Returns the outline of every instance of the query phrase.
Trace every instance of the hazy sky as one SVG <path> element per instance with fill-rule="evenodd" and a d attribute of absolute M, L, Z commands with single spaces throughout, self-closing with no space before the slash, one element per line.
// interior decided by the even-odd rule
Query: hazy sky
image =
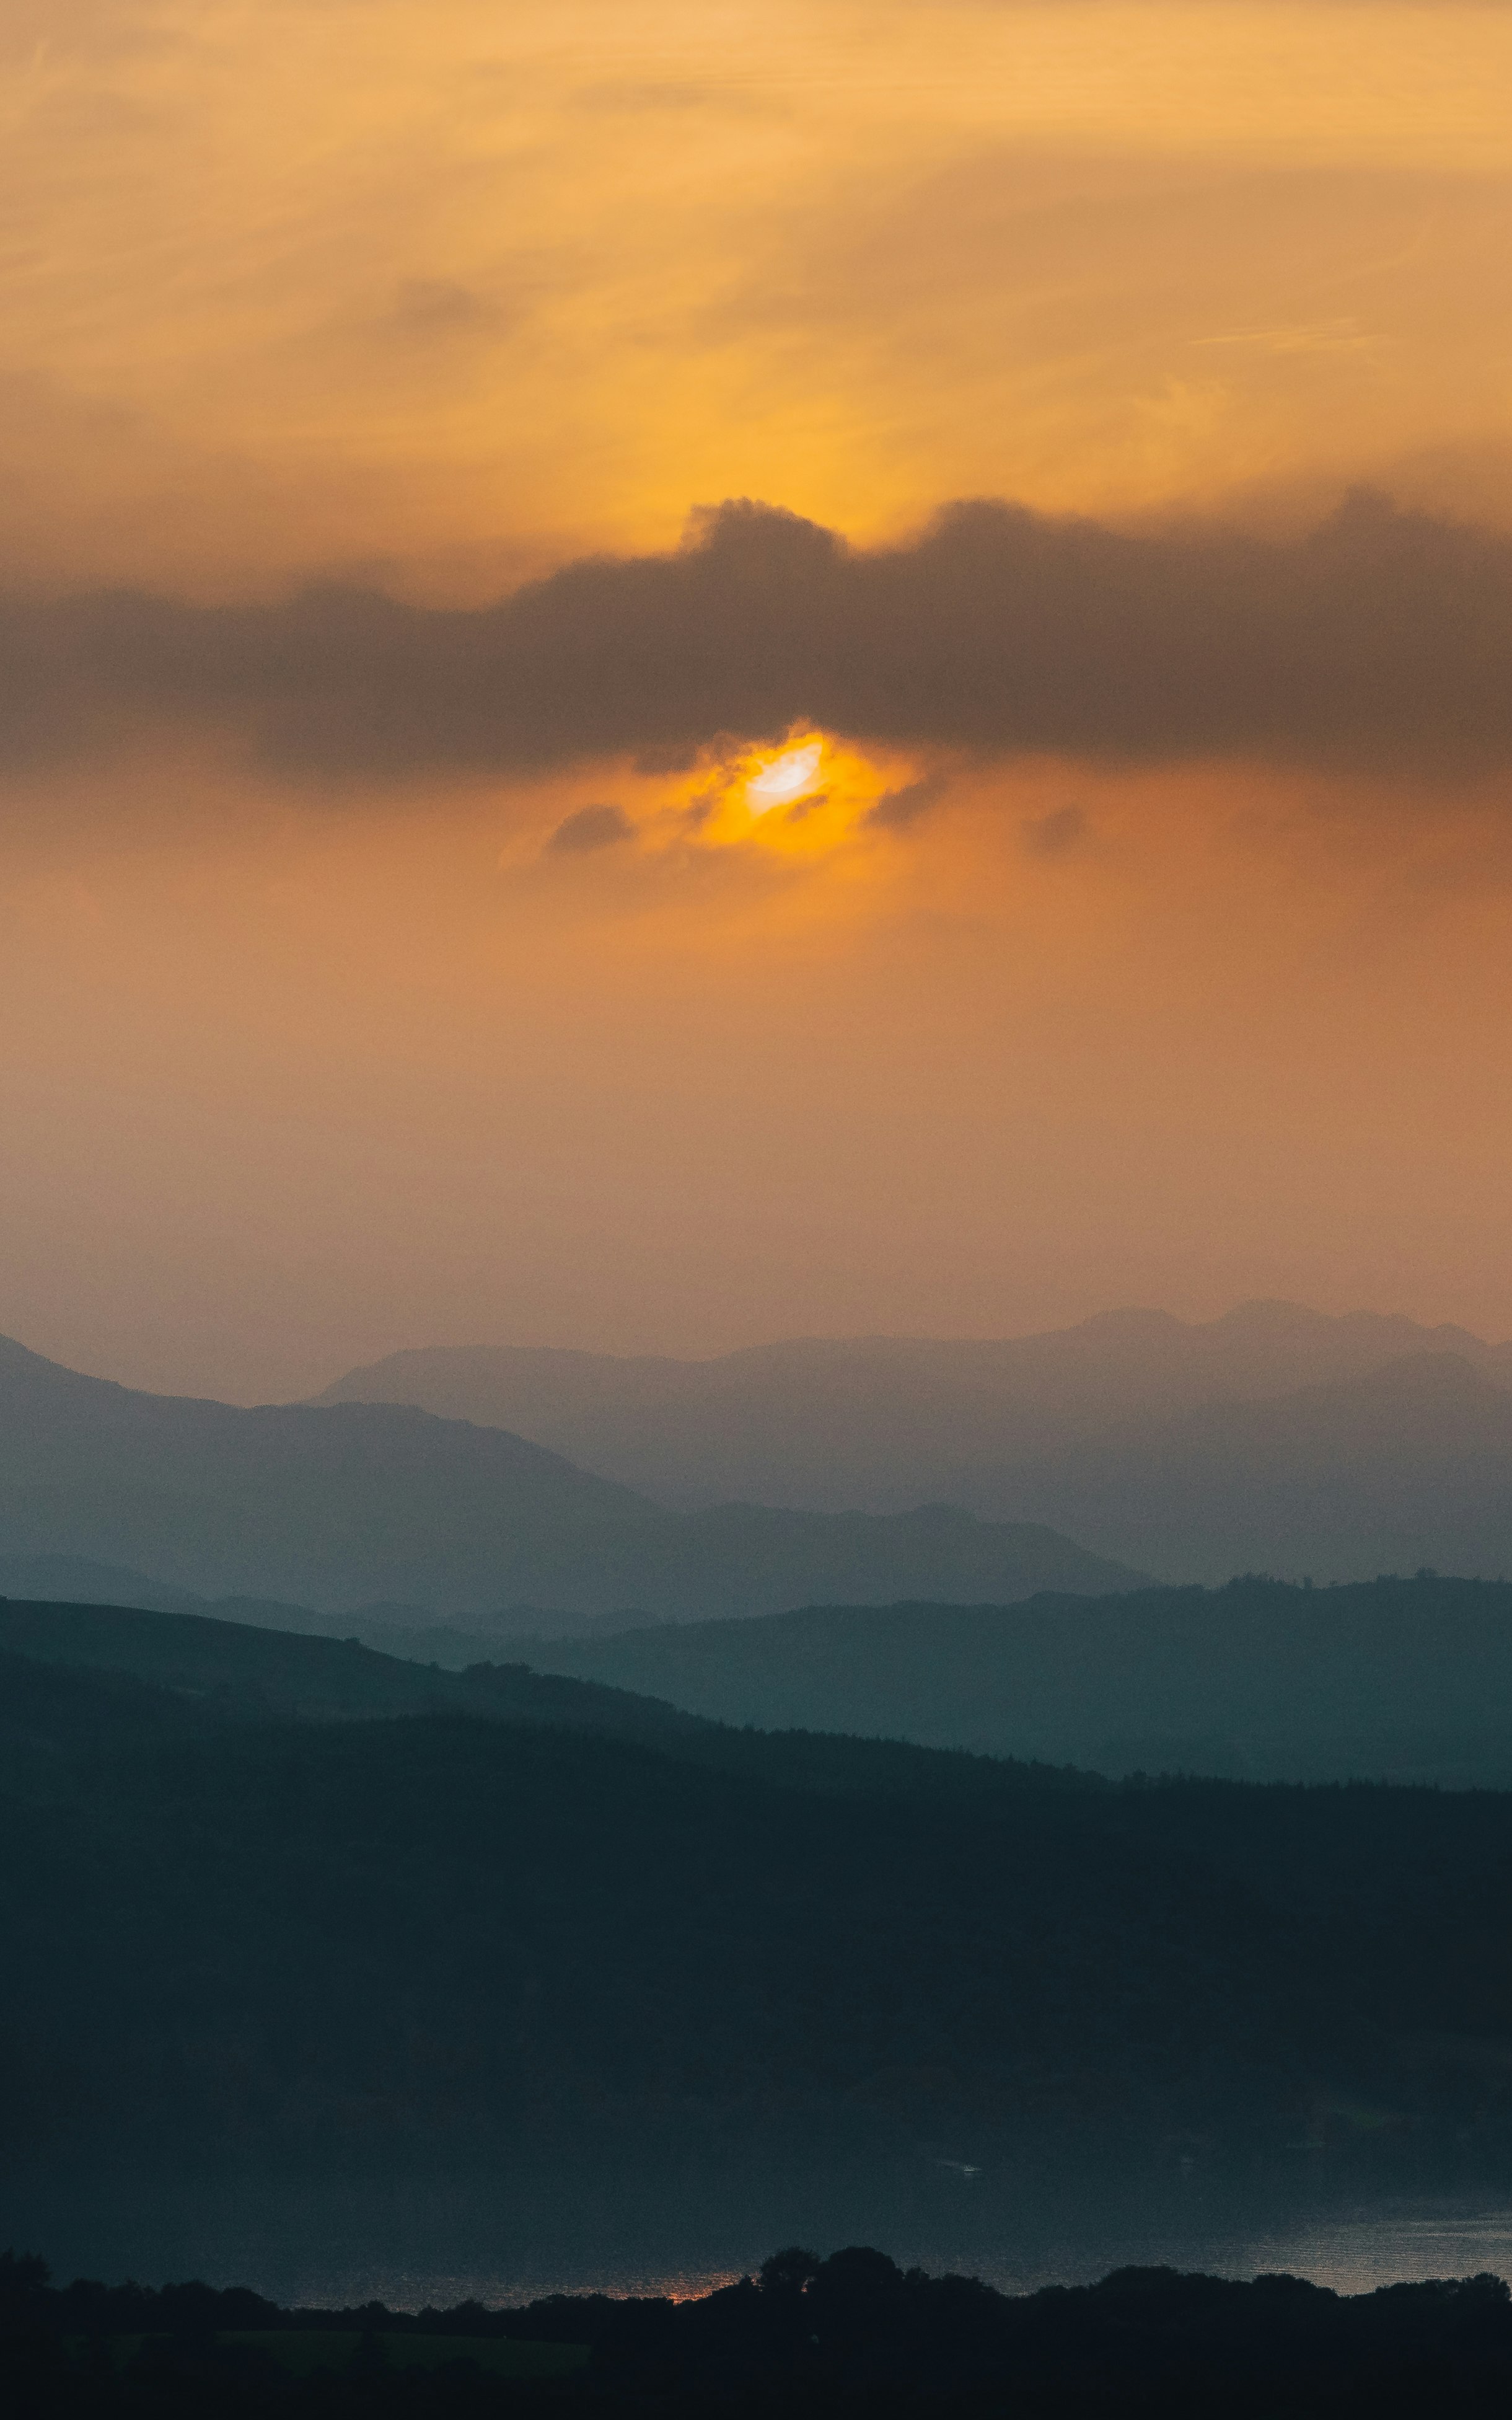
<path fill-rule="evenodd" d="M 1204 1316 L 1255 1293 L 1512 1327 L 1512 9 L 1345 0 L 0 0 L 1 384 L 0 1328 L 57 1357 L 136 1383 L 252 1398 L 301 1392 L 398 1344 L 490 1340 L 696 1352 L 800 1331 L 1008 1332 L 1134 1299 Z"/>

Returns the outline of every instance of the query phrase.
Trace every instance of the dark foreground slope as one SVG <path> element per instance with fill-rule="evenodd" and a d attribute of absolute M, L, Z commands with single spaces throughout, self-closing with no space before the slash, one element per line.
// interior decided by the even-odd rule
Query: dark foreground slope
<path fill-rule="evenodd" d="M 371 2303 L 357 2310 L 283 2309 L 242 2288 L 109 2287 L 85 2280 L 54 2290 L 39 2259 L 0 2255 L 0 2388 L 17 2420 L 127 2412 L 443 2412 L 661 2411 L 912 2412 L 1193 2414 L 1217 2411 L 1264 2420 L 1280 2412 L 1336 2415 L 1500 2412 L 1512 2394 L 1512 2311 L 1505 2284 L 1492 2277 L 1398 2286 L 1350 2298 L 1285 2274 L 1245 2283 L 1164 2269 L 1120 2269 L 1094 2286 L 1007 2296 L 970 2277 L 902 2271 L 882 2253 L 857 2245 L 822 2259 L 796 2248 L 771 2257 L 753 2278 L 685 2302 L 567 2295 L 497 2312 L 471 2303 L 412 2316 Z"/>
<path fill-rule="evenodd" d="M 1366 1777 L 1512 1787 L 1512 1586 L 1424 1576 L 1320 1590 L 1246 1578 L 1219 1589 L 1151 1590 L 1090 1603 L 1047 1596 L 1014 1607 L 900 1605 L 885 1608 L 816 1607 L 742 1624 L 710 1623 L 522 1646 L 533 1666 L 656 1696 L 718 1721 L 775 1728 L 804 1725 L 1092 1767 L 1103 1772 L 1173 1771 L 1306 1781 Z"/>
<path fill-rule="evenodd" d="M 960 1601 L 989 1594 L 1013 1599 L 1047 1586 L 1094 1591 L 1133 1584 L 1138 1576 L 1035 1526 L 980 1523 L 965 1513 L 922 1511 L 886 1519 L 725 1505 L 691 1516 L 671 1512 L 505 1432 L 388 1405 L 239 1407 L 143 1394 L 67 1371 L 0 1339 L 0 1553 L 24 1558 L 57 1555 L 144 1572 L 169 1588 L 207 1597 L 254 1596 L 327 1609 L 385 1602 L 472 1619 L 521 1605 L 592 1615 L 635 1606 L 656 1618 L 748 1614 L 837 1593 L 873 1603 L 915 1588 Z"/>
<path fill-rule="evenodd" d="M 0 1602 L 0 1784 L 34 1793 L 36 1779 L 56 1775 L 55 1795 L 68 1797 L 77 1782 L 76 1761 L 170 1739 L 215 1741 L 233 1730 L 444 1714 L 514 1726 L 600 1733 L 676 1753 L 682 1760 L 830 1792 L 903 1789 L 960 1797 L 1020 1787 L 1102 1788 L 1099 1776 L 932 1752 L 888 1741 L 799 1731 L 770 1737 L 715 1724 L 649 1697 L 590 1682 L 533 1672 L 525 1664 L 482 1663 L 457 1673 L 374 1651 L 356 1639 L 335 1640 L 209 1617 L 88 1605 Z"/>
<path fill-rule="evenodd" d="M 592 1727 L 595 1716 L 607 1727 L 614 1712 L 641 1738 L 650 1730 L 702 1729 L 687 1715 L 603 1685 L 535 1675 L 523 1665 L 479 1665 L 462 1675 L 393 1656 L 357 1641 L 290 1632 L 203 1615 L 120 1606 L 0 1600 L 0 1657 L 158 1684 L 187 1716 L 195 1707 L 218 1722 L 290 1718 L 335 1720 L 451 1711 L 499 1714 L 526 1722 L 561 1704 L 575 1707 L 579 1727 Z"/>
<path fill-rule="evenodd" d="M 209 2162 L 223 2171 L 487 2172 L 567 2159 L 585 2166 L 773 2157 L 1003 2159 L 1051 2145 L 1149 2162 L 1173 2142 L 1273 2151 L 1358 2132 L 1416 2167 L 1512 2159 L 1504 2082 L 1512 2057 L 1512 1965 L 1506 1954 L 1512 1797 L 1398 1791 L 1111 1786 L 892 1747 L 671 1730 L 659 1745 L 590 1730 L 441 1713 L 334 1723 L 225 1720 L 215 1704 L 107 1675 L 20 1660 L 0 1680 L 12 1716 L 0 1868 L 0 2149 L 11 2170 L 153 2172 Z"/>

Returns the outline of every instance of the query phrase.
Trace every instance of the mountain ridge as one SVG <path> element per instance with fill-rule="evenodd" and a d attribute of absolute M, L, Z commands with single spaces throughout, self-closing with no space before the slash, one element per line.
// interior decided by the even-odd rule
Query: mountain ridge
<path fill-rule="evenodd" d="M 1074 1519 L 1090 1543 L 1180 1578 L 1213 1585 L 1239 1571 L 1266 1570 L 1287 1578 L 1347 1579 L 1429 1565 L 1491 1579 L 1512 1573 L 1512 1395 L 1454 1353 L 1401 1356 L 1344 1383 L 1316 1385 L 1270 1400 L 1209 1404 L 1161 1422 L 1129 1422 L 1057 1454 L 980 1480 L 982 1498 L 1028 1508 L 1046 1520 Z"/>
<path fill-rule="evenodd" d="M 499 1422 L 665 1502 L 694 1506 L 739 1497 L 815 1509 L 888 1511 L 927 1500 L 949 1500 L 1001 1518 L 1006 1508 L 984 1493 L 984 1471 L 1074 1444 L 1127 1419 L 1162 1419 L 1214 1402 L 1257 1400 L 1358 1375 L 1410 1353 L 1452 1352 L 1512 1391 L 1512 1343 L 1489 1344 L 1449 1324 L 1428 1328 L 1397 1315 L 1358 1311 L 1335 1317 L 1285 1302 L 1251 1301 L 1204 1324 L 1162 1311 L 1123 1307 L 1070 1326 L 1010 1339 L 795 1338 L 696 1361 L 532 1347 L 415 1347 L 347 1373 L 315 1401 L 405 1401 L 445 1415 Z"/>
<path fill-rule="evenodd" d="M 833 1592 L 883 1599 L 925 1583 L 936 1593 L 1024 1595 L 1049 1585 L 1097 1589 L 1136 1585 L 1142 1576 L 1032 1524 L 987 1523 L 961 1511 L 830 1515 L 739 1503 L 679 1513 L 511 1432 L 392 1404 L 237 1407 L 201 1399 L 151 1396 L 72 1373 L 9 1341 L 0 1351 L 0 1557 L 60 1556 L 154 1575 L 154 1583 L 203 1598 L 255 1598 L 331 1612 L 355 1605 L 423 1607 L 435 1616 L 491 1619 L 512 1604 L 593 1617 L 635 1608 L 655 1619 L 754 1611 Z"/>
<path fill-rule="evenodd" d="M 1512 1787 L 1512 1585 L 1424 1575 L 1318 1589 L 1250 1576 L 1217 1589 L 1161 1588 L 1094 1600 L 1042 1595 L 1013 1606 L 904 1604 L 885 1607 L 815 1606 L 743 1623 L 711 1622 L 517 1646 L 533 1669 L 599 1681 L 729 1724 L 843 1731 L 1113 1774 L 1180 1772 L 1238 1779 L 1336 1783 L 1352 1778 L 1490 1788 Z"/>
<path fill-rule="evenodd" d="M 695 1510 L 721 1492 L 801 1506 L 861 1505 L 876 1513 L 923 1500 L 949 1501 L 985 1518 L 1045 1524 L 1113 1559 L 1179 1581 L 1218 1582 L 1243 1569 L 1345 1579 L 1427 1563 L 1494 1576 L 1512 1563 L 1512 1347 L 1379 1313 L 1328 1317 L 1289 1304 L 1255 1302 L 1199 1326 L 1157 1311 L 1111 1311 L 1069 1329 L 996 1342 L 887 1339 L 794 1342 L 697 1364 L 460 1349 L 393 1357 L 327 1391 L 375 1399 L 385 1388 L 485 1417 L 507 1387 L 526 1426 L 590 1467 Z M 1446 1427 L 1456 1437 L 1452 1466 L 1442 1446 Z"/>

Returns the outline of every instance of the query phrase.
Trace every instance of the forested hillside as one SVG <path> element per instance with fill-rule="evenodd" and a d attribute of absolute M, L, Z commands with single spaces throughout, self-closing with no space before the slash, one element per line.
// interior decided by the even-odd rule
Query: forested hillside
<path fill-rule="evenodd" d="M 1321 1590 L 1246 1577 L 1218 1589 L 1148 1590 L 1091 1603 L 1047 1595 L 1018 1606 L 904 1604 L 887 1607 L 818 1606 L 746 1623 L 714 1622 L 520 1646 L 533 1666 L 648 1693 L 725 1723 L 841 1730 L 1125 1773 L 1176 1771 L 1261 1779 L 1328 1780 L 1363 1777 L 1512 1787 L 1512 1586 L 1424 1575 Z"/>
<path fill-rule="evenodd" d="M 0 1979 L 0 2137 L 12 2163 L 300 2163 L 482 2164 L 538 2157 L 601 2163 L 743 2155 L 1001 2158 L 1053 2143 L 1139 2163 L 1177 2137 L 1280 2157 L 1296 2142 L 1367 2139 L 1418 2164 L 1508 2157 L 1502 2044 L 1512 2044 L 1512 1972 L 1505 1953 L 1512 1797 L 1396 1791 L 1116 1786 L 899 1748 L 670 1728 L 660 1740 L 440 1712 L 352 1721 L 229 1720 L 215 1699 L 23 1659 L 10 1702 L 0 1916 L 8 1952 Z"/>

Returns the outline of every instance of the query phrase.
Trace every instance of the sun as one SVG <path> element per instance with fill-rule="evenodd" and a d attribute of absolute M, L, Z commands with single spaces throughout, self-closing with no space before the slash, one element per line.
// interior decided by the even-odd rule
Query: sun
<path fill-rule="evenodd" d="M 879 801 L 917 779 L 918 767 L 889 752 L 859 752 L 831 734 L 799 723 L 776 743 L 722 743 L 708 753 L 682 787 L 666 799 L 669 831 L 680 826 L 683 840 L 700 849 L 759 848 L 763 854 L 792 861 L 830 859 L 874 836 L 871 829 Z"/>
<path fill-rule="evenodd" d="M 795 803 L 814 785 L 824 758 L 824 742 L 817 740 L 790 748 L 746 779 L 745 797 L 754 814 L 764 814 L 779 806 Z"/>

